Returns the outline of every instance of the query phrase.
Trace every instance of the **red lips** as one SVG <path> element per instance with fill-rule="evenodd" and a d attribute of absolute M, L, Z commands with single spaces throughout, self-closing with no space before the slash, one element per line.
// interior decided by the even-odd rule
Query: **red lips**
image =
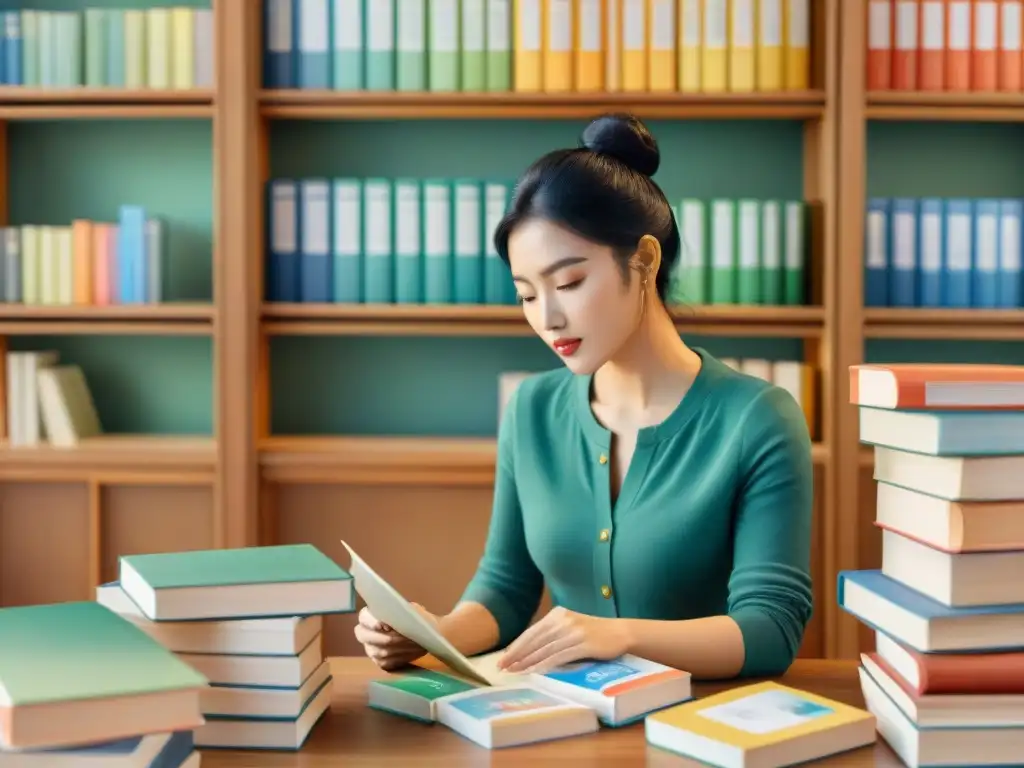
<path fill-rule="evenodd" d="M 564 357 L 568 357 L 574 354 L 581 344 L 581 339 L 577 338 L 558 338 L 553 343 L 553 347 L 558 354 Z"/>

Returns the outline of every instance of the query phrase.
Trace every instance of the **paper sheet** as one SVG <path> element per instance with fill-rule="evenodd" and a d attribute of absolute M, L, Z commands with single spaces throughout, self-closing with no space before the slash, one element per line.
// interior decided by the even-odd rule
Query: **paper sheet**
<path fill-rule="evenodd" d="M 516 676 L 498 671 L 495 665 L 497 654 L 489 654 L 476 658 L 483 663 L 478 665 L 466 657 L 447 641 L 433 625 L 420 614 L 415 607 L 359 557 L 345 541 L 341 541 L 351 557 L 351 565 L 349 571 L 353 577 L 355 588 L 376 618 L 419 645 L 460 674 L 484 685 L 496 685 L 509 682 Z"/>

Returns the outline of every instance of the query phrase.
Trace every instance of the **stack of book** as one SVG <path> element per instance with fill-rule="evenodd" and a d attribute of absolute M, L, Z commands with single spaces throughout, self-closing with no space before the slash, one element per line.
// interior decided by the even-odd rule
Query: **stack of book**
<path fill-rule="evenodd" d="M 332 675 L 322 647 L 323 615 L 354 611 L 354 594 L 349 574 L 312 545 L 276 546 L 122 556 L 118 581 L 98 587 L 97 601 L 128 620 L 208 679 L 211 686 L 202 694 L 201 710 L 206 722 L 194 731 L 196 747 L 211 748 L 299 750 L 331 703 Z"/>
<path fill-rule="evenodd" d="M 882 530 L 883 555 L 880 569 L 839 573 L 839 605 L 876 632 L 876 651 L 861 655 L 860 681 L 867 706 L 877 719 L 879 732 L 906 765 L 1004 765 L 1020 763 L 1024 741 L 1024 367 L 989 365 L 860 365 L 851 367 L 851 402 L 860 408 L 860 440 L 875 447 L 876 523 Z"/>
<path fill-rule="evenodd" d="M 0 766 L 23 768 L 66 768 L 134 766 L 159 766 L 163 768 L 199 768 L 201 758 L 194 745 L 194 729 L 204 727 L 201 700 L 208 686 L 206 678 L 128 621 L 96 602 L 70 602 L 0 609 Z"/>

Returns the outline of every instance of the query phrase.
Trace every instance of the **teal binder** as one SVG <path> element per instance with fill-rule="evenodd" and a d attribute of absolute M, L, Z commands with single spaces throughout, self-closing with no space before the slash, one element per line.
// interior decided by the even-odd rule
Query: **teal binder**
<path fill-rule="evenodd" d="M 444 304 L 451 302 L 453 293 L 453 238 L 452 186 L 447 180 L 425 180 L 423 184 L 424 214 L 424 299 L 427 303 Z"/>

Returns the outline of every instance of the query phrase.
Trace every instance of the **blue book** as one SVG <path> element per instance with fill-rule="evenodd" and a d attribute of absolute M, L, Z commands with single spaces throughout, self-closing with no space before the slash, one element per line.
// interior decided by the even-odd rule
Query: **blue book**
<path fill-rule="evenodd" d="M 945 250 L 943 262 L 943 306 L 954 308 L 969 308 L 971 304 L 971 278 L 974 261 L 974 237 L 973 233 L 974 207 L 970 199 L 951 199 L 946 202 L 944 237 Z"/>
<path fill-rule="evenodd" d="M 891 201 L 891 240 L 889 282 L 889 305 L 896 307 L 912 307 L 917 305 L 917 276 L 919 256 L 918 237 L 918 204 L 915 199 L 899 198 Z"/>
<path fill-rule="evenodd" d="M 497 227 L 507 210 L 511 190 L 513 185 L 500 182 L 486 182 L 484 188 L 484 303 L 492 305 L 515 304 L 515 289 L 509 268 L 500 257 L 494 245 L 494 237 Z"/>
<path fill-rule="evenodd" d="M 878 445 L 925 455 L 958 457 L 1024 454 L 1024 411 L 984 410 L 915 411 L 868 407 L 862 406 L 859 410 L 860 442 L 871 445 Z"/>
<path fill-rule="evenodd" d="M 944 215 L 945 208 L 943 200 L 936 198 L 924 198 L 919 201 L 918 214 L 919 230 L 918 235 L 919 251 L 918 266 L 918 304 L 923 307 L 938 307 L 942 306 L 944 237 Z"/>
<path fill-rule="evenodd" d="M 147 294 L 148 276 L 149 271 L 146 244 L 146 213 L 143 207 L 135 205 L 122 205 L 119 210 L 117 239 L 118 255 L 118 286 L 121 303 L 143 303 Z"/>
<path fill-rule="evenodd" d="M 0 47 L 2 51 L 0 66 L 0 82 L 9 85 L 23 85 L 22 66 L 23 48 L 21 16 L 18 11 L 8 11 L 4 16 L 3 21 L 0 25 Z"/>
<path fill-rule="evenodd" d="M 888 277 L 891 260 L 890 255 L 891 238 L 890 233 L 890 200 L 883 198 L 873 198 L 868 200 L 866 208 L 864 270 L 864 304 L 869 307 L 882 307 L 889 305 Z"/>
<path fill-rule="evenodd" d="M 300 184 L 299 220 L 302 226 L 300 235 L 301 251 L 299 270 L 299 301 L 311 303 L 325 303 L 331 300 L 332 279 L 331 234 L 332 211 L 331 198 L 331 183 L 326 179 L 303 179 Z"/>
<path fill-rule="evenodd" d="M 294 88 L 296 84 L 294 40 L 295 12 L 294 0 L 267 0 L 264 4 L 265 13 L 264 34 L 264 81 L 267 88 L 276 89 Z"/>
<path fill-rule="evenodd" d="M 334 261 L 333 270 L 333 301 L 340 303 L 357 303 L 363 300 L 363 254 L 364 244 L 362 204 L 362 182 L 357 179 L 334 179 L 334 207 L 333 218 L 334 238 L 332 252 Z"/>
<path fill-rule="evenodd" d="M 839 571 L 837 583 L 837 602 L 842 609 L 870 628 L 882 632 L 903 644 L 922 653 L 950 653 L 987 652 L 1024 649 L 1024 605 L 951 608 L 921 594 L 886 576 L 879 569 Z"/>
<path fill-rule="evenodd" d="M 295 181 L 286 179 L 273 179 L 268 183 L 267 252 L 266 274 L 267 300 L 271 302 L 295 302 L 299 300 L 300 256 L 298 185 Z"/>
<path fill-rule="evenodd" d="M 982 199 L 975 202 L 973 227 L 974 233 L 971 298 L 972 306 L 983 308 L 994 308 L 998 305 L 999 250 L 1000 206 L 997 200 Z"/>
<path fill-rule="evenodd" d="M 1000 201 L 999 268 L 997 306 L 1004 308 L 1018 308 L 1021 304 L 1021 258 L 1022 236 L 1022 216 L 1024 216 L 1024 201 L 1017 199 L 1008 199 Z"/>
<path fill-rule="evenodd" d="M 294 0 L 295 17 L 293 46 L 297 52 L 296 63 L 296 87 L 304 89 L 328 89 L 331 85 L 331 13 L 329 0 Z"/>
<path fill-rule="evenodd" d="M 105 37 L 107 44 L 107 55 L 105 81 L 109 87 L 125 87 L 125 54 L 124 9 L 107 9 Z"/>

